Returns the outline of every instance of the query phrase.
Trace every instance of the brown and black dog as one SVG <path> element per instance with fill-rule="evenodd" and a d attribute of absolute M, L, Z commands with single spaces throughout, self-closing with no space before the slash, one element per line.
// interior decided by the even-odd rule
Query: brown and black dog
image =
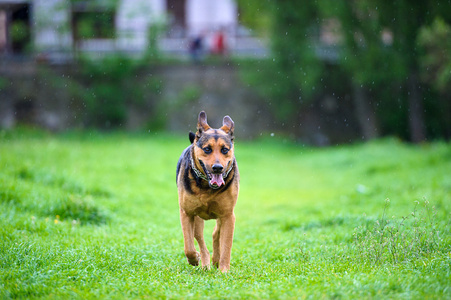
<path fill-rule="evenodd" d="M 196 134 L 190 132 L 189 137 L 192 144 L 184 150 L 177 164 L 177 182 L 181 223 L 184 239 L 184 251 L 189 263 L 196 266 L 201 259 L 202 268 L 210 268 L 210 256 L 203 238 L 204 220 L 217 219 L 213 234 L 213 252 L 212 263 L 223 272 L 227 272 L 230 267 L 231 252 L 235 222 L 234 208 L 238 197 L 239 187 L 239 173 L 234 154 L 234 123 L 228 115 L 223 118 L 223 126 L 217 130 L 208 126 L 206 113 L 203 111 L 199 114 Z M 197 241 L 200 249 L 200 254 L 196 250 L 194 243 L 194 237 Z"/>

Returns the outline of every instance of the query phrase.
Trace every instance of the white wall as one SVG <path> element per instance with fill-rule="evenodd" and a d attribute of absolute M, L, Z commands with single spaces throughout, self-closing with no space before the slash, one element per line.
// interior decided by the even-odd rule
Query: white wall
<path fill-rule="evenodd" d="M 218 29 L 227 27 L 228 28 L 237 26 L 237 7 L 234 0 L 186 0 L 186 18 L 188 34 L 191 35 L 207 31 L 213 31 Z"/>
<path fill-rule="evenodd" d="M 116 26 L 118 35 L 117 46 L 121 49 L 141 52 L 147 47 L 148 41 L 148 30 L 150 25 L 164 22 L 165 14 L 165 0 L 121 0 L 117 9 Z"/>
<path fill-rule="evenodd" d="M 72 39 L 71 28 L 70 5 L 69 0 L 34 0 L 32 7 L 32 26 L 34 30 L 34 43 L 37 51 L 70 50 L 73 44 Z"/>

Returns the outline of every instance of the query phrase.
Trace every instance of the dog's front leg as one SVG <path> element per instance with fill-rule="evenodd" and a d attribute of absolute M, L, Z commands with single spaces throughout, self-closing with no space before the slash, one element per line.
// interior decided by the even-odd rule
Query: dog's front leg
<path fill-rule="evenodd" d="M 217 219 L 215 227 L 213 233 L 213 253 L 212 262 L 215 267 L 219 267 L 220 253 L 220 233 L 221 223 L 220 219 Z"/>
<path fill-rule="evenodd" d="M 206 269 L 210 269 L 210 255 L 207 248 L 206 244 L 204 240 L 203 230 L 204 228 L 204 220 L 197 216 L 194 219 L 194 236 L 198 243 L 201 255 L 201 259 L 202 267 Z"/>
<path fill-rule="evenodd" d="M 219 266 L 219 270 L 223 272 L 227 272 L 230 268 L 231 252 L 232 248 L 233 238 L 235 223 L 235 216 L 232 212 L 232 214 L 226 217 L 221 218 L 220 221 L 219 237 L 220 251 Z"/>
<path fill-rule="evenodd" d="M 180 217 L 181 223 L 184 239 L 184 251 L 188 261 L 192 265 L 196 266 L 199 264 L 200 256 L 196 250 L 194 244 L 194 217 L 188 216 L 183 209 L 180 209 Z"/>

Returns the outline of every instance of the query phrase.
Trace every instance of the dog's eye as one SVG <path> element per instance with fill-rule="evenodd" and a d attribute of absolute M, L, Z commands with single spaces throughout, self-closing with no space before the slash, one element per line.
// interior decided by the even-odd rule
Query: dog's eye
<path fill-rule="evenodd" d="M 229 149 L 224 147 L 221 149 L 221 153 L 223 154 L 227 154 L 229 151 Z"/>
<path fill-rule="evenodd" d="M 212 151 L 211 147 L 204 147 L 203 150 L 206 154 L 210 154 Z"/>

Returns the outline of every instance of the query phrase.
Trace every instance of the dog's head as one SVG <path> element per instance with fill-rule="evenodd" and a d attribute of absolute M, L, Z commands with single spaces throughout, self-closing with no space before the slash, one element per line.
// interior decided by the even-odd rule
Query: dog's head
<path fill-rule="evenodd" d="M 212 188 L 218 188 L 225 184 L 224 178 L 228 171 L 232 166 L 234 162 L 234 146 L 233 142 L 234 138 L 233 133 L 234 127 L 234 123 L 228 115 L 223 118 L 223 126 L 218 129 L 214 129 L 209 126 L 207 122 L 207 116 L 205 112 L 201 111 L 198 118 L 197 130 L 196 134 L 190 133 L 190 139 L 193 144 L 194 153 L 196 160 L 197 168 L 204 171 L 208 178 L 209 184 Z"/>

